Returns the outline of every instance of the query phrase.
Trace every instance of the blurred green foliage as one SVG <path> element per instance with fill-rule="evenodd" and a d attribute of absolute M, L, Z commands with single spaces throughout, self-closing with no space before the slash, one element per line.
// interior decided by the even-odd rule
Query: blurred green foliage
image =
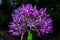
<path fill-rule="evenodd" d="M 4 36 L 2 31 L 0 31 L 0 40 L 6 40 Z"/>

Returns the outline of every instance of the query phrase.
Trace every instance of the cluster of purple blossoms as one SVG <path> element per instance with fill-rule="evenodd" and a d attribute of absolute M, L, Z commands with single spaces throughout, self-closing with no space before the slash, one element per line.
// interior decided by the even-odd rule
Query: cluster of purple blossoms
<path fill-rule="evenodd" d="M 43 34 L 47 33 L 47 34 L 52 31 L 52 19 L 50 18 L 50 14 L 47 14 L 46 9 L 48 8 L 42 8 L 39 10 L 38 11 L 35 5 L 34 7 L 30 4 L 25 4 L 27 5 L 22 4 L 22 6 L 20 6 L 16 11 L 15 9 L 15 14 L 12 14 L 12 20 L 13 18 L 12 22 L 10 22 L 9 28 L 11 29 L 8 31 L 12 33 L 12 35 L 20 35 L 25 32 L 29 32 L 27 31 L 32 30 Z"/>

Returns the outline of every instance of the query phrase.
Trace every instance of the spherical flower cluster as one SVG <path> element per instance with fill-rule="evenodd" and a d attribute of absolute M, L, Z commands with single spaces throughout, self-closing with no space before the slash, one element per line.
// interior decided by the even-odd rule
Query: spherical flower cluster
<path fill-rule="evenodd" d="M 12 22 L 10 22 L 9 28 L 11 29 L 8 31 L 12 33 L 12 35 L 20 35 L 25 32 L 29 32 L 27 31 L 32 30 L 43 34 L 47 33 L 47 34 L 52 31 L 52 19 L 50 18 L 50 14 L 47 14 L 46 9 L 48 8 L 42 8 L 39 10 L 38 11 L 35 5 L 34 7 L 30 4 L 25 4 L 27 5 L 22 4 L 18 9 L 16 9 L 14 14 L 12 14 L 12 20 L 13 18 Z"/>

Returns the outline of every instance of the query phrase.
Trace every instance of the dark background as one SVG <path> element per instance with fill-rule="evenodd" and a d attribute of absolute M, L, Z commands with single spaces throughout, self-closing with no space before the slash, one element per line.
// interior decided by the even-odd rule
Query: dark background
<path fill-rule="evenodd" d="M 44 8 L 46 7 L 48 11 L 46 11 L 51 14 L 51 17 L 53 19 L 53 33 L 50 33 L 49 35 L 46 36 L 46 35 L 39 37 L 35 35 L 35 37 L 33 37 L 33 40 L 60 40 L 60 1 L 59 0 L 2 0 L 0 1 L 0 40 L 19 40 L 19 37 L 14 37 L 9 34 L 8 32 L 9 28 L 8 28 L 8 25 L 10 21 L 12 20 L 11 13 L 14 11 L 14 9 L 17 9 L 23 3 L 23 4 L 28 4 L 28 3 L 31 3 L 34 6 L 34 5 L 37 5 L 37 9 Z M 24 40 L 26 40 L 27 33 L 24 35 Z M 33 33 L 34 34 L 34 33 Z M 33 36 L 34 36 L 34 35 Z"/>

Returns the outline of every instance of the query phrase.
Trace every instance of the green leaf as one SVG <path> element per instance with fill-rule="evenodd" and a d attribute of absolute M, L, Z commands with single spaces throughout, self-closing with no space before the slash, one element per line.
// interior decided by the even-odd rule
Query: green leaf
<path fill-rule="evenodd" d="M 5 40 L 4 36 L 2 31 L 0 31 L 0 40 Z"/>
<path fill-rule="evenodd" d="M 1 35 L 3 36 L 3 33 L 1 31 L 0 34 Z"/>
<path fill-rule="evenodd" d="M 32 34 L 29 30 L 28 32 L 28 35 L 27 40 L 32 40 Z"/>

